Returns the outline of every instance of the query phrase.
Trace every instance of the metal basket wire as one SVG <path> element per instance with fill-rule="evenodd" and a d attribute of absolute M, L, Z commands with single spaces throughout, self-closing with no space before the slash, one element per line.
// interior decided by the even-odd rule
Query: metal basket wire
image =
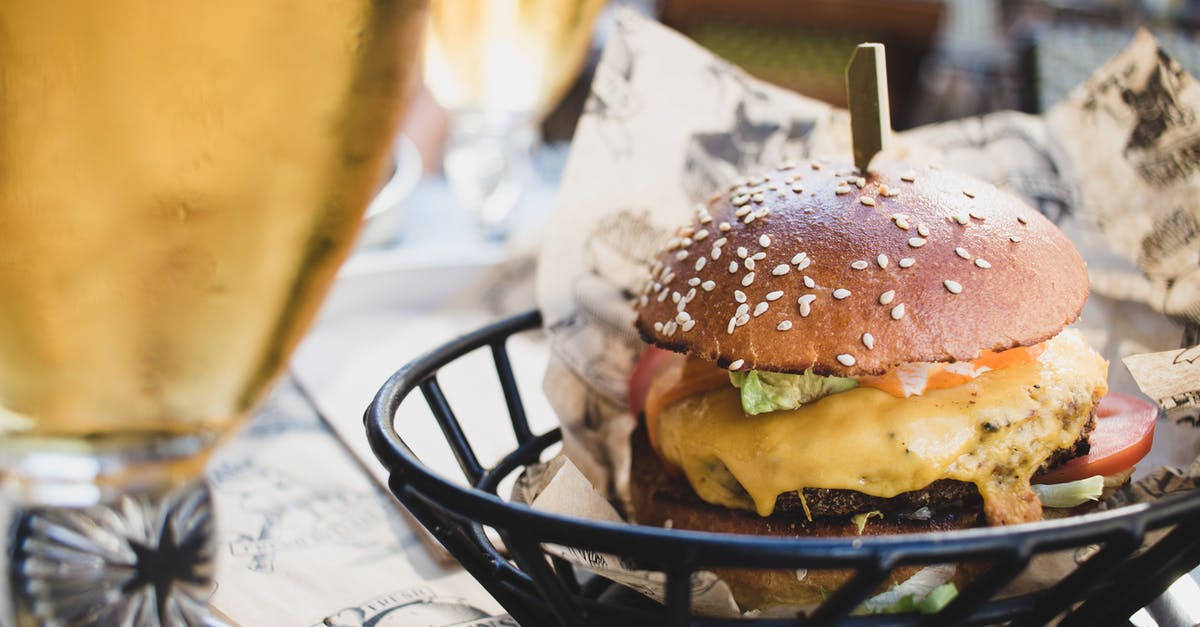
<path fill-rule="evenodd" d="M 389 488 L 412 513 L 522 625 L 779 625 L 796 624 L 796 619 L 745 618 L 736 620 L 701 617 L 690 614 L 690 575 L 712 567 L 770 569 L 853 568 L 854 575 L 802 621 L 807 625 L 848 624 L 987 624 L 1042 625 L 1065 613 L 1061 625 L 1118 624 L 1161 594 L 1175 580 L 1200 563 L 1200 490 L 1158 501 L 1036 524 L 927 534 L 841 538 L 792 539 L 697 532 L 602 522 L 541 512 L 500 498 L 496 491 L 502 479 L 519 473 L 562 437 L 558 429 L 535 435 L 529 427 L 506 347 L 509 336 L 541 326 L 540 312 L 532 311 L 497 322 L 456 339 L 405 365 L 387 381 L 365 413 L 365 428 L 374 453 L 390 473 Z M 489 346 L 518 445 L 497 464 L 487 469 L 479 461 L 438 382 L 439 369 L 466 354 Z M 966 562 L 986 566 L 938 615 L 850 616 L 852 611 L 873 594 L 894 567 Z M 543 549 L 546 543 L 621 556 L 667 576 L 665 603 L 614 601 L 610 583 L 598 576 L 582 582 L 573 566 Z M 403 398 L 420 388 L 471 487 L 464 487 L 430 470 L 404 442 L 392 419 Z M 1097 549 L 1054 586 L 1016 597 L 994 598 L 1039 553 L 1092 546 Z M 1149 531 L 1169 527 L 1152 546 L 1142 547 Z M 504 543 L 503 551 L 489 539 L 484 527 L 496 529 Z"/>

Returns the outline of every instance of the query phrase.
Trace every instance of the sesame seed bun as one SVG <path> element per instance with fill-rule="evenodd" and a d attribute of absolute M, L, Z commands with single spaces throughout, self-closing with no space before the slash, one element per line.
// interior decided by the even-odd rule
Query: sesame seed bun
<path fill-rule="evenodd" d="M 1088 295 L 1087 268 L 1062 231 L 1019 199 L 977 179 L 944 170 L 897 163 L 876 163 L 862 176 L 848 164 L 788 166 L 743 181 L 698 208 L 692 224 L 681 229 L 663 251 L 638 302 L 637 328 L 648 342 L 733 368 L 848 376 L 879 374 L 901 363 L 972 360 L 985 351 L 1032 345 L 1052 337 L 1077 318 Z"/>

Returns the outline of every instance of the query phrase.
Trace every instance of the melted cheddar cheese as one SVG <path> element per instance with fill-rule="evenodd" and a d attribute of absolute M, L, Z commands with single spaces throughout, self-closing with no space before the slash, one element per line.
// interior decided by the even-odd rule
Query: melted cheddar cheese
<path fill-rule="evenodd" d="M 900 398 L 868 386 L 822 398 L 797 409 L 750 416 L 742 412 L 738 390 L 728 386 L 679 399 L 657 415 L 655 440 L 662 457 L 682 470 L 696 492 L 704 501 L 770 516 L 779 495 L 804 488 L 846 489 L 886 498 L 924 487 L 942 477 L 976 484 L 983 498 L 985 514 L 992 525 L 1041 519 L 1041 506 L 1029 487 L 1029 479 L 1051 452 L 1073 445 L 1105 388 L 1107 362 L 1088 347 L 1080 334 L 1070 329 L 1049 341 L 1037 359 L 989 371 L 955 387 L 927 391 L 924 395 Z"/>

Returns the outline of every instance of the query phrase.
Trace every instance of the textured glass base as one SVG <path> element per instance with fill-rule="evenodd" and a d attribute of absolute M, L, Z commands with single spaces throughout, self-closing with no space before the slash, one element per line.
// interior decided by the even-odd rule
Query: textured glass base
<path fill-rule="evenodd" d="M 214 520 L 211 492 L 201 479 L 163 493 L 122 496 L 113 505 L 98 505 L 82 508 L 29 508 L 13 512 L 9 574 L 16 614 L 25 622 L 62 625 L 222 625 L 227 623 L 213 615 L 206 603 L 214 588 Z"/>

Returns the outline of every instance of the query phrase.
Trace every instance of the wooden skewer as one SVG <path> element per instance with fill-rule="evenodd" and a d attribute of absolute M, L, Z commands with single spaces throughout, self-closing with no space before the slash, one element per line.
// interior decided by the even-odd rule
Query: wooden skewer
<path fill-rule="evenodd" d="M 890 143 L 891 132 L 884 45 L 879 43 L 864 43 L 858 45 L 846 69 L 847 100 L 850 112 L 854 162 L 857 169 L 865 173 L 873 157 Z"/>

